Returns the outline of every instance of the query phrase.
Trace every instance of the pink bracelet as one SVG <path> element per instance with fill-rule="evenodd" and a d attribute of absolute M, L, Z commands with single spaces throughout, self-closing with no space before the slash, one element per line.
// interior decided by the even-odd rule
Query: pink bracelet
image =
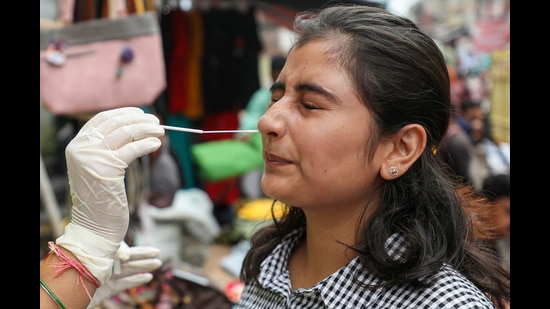
<path fill-rule="evenodd" d="M 55 272 L 55 277 L 60 276 L 66 269 L 73 268 L 77 270 L 79 274 L 77 278 L 77 285 L 80 284 L 83 286 L 91 301 L 92 298 L 84 282 L 82 277 L 84 277 L 94 284 L 98 287 L 100 286 L 99 280 L 92 275 L 87 268 L 83 266 L 80 262 L 70 259 L 64 252 L 60 250 L 56 243 L 51 240 L 48 244 L 50 249 L 50 253 L 55 253 L 61 261 L 53 264 L 52 267 L 58 268 Z"/>

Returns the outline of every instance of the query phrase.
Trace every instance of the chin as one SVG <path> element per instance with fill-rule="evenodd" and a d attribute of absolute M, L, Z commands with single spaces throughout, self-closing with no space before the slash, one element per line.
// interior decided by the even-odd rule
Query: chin
<path fill-rule="evenodd" d="M 261 184 L 261 188 L 263 193 L 270 198 L 275 199 L 284 203 L 289 204 L 286 202 L 293 199 L 292 195 L 299 194 L 295 187 L 291 185 L 287 178 L 270 175 L 265 173 L 262 177 Z"/>
<path fill-rule="evenodd" d="M 262 185 L 262 191 L 266 197 L 277 200 L 281 202 L 286 203 L 284 198 L 283 196 L 285 195 L 282 195 L 276 190 L 271 189 Z"/>

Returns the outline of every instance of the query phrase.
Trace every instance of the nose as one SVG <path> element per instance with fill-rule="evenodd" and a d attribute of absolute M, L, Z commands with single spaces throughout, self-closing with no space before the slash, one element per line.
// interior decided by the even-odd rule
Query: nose
<path fill-rule="evenodd" d="M 280 100 L 274 104 L 270 105 L 266 111 L 261 117 L 258 122 L 258 129 L 260 133 L 264 136 L 281 136 L 284 132 L 284 120 L 285 118 L 284 113 L 284 109 L 281 100 Z"/>

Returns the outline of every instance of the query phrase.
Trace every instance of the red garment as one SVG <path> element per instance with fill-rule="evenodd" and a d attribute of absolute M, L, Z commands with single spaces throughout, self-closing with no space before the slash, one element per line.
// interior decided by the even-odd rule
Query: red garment
<path fill-rule="evenodd" d="M 239 179 L 238 177 L 233 177 L 231 178 L 225 179 L 218 181 L 205 181 L 204 187 L 205 191 L 213 202 L 217 205 L 230 205 L 236 202 L 240 196 Z"/>
<path fill-rule="evenodd" d="M 234 130 L 238 129 L 239 122 L 238 115 L 238 111 L 232 111 L 206 113 L 204 119 L 202 129 L 206 131 L 215 130 Z M 232 133 L 221 133 L 217 134 L 202 134 L 201 137 L 202 141 L 211 141 L 223 139 L 229 139 L 233 138 L 234 134 Z"/>
<path fill-rule="evenodd" d="M 232 178 L 225 179 L 218 181 L 205 181 L 205 190 L 209 196 L 214 202 L 215 204 L 232 205 L 240 196 L 239 179 L 237 176 Z M 227 112 L 209 113 L 205 114 L 204 123 L 202 129 L 206 131 L 209 130 L 233 130 L 238 129 L 238 111 L 225 111 Z M 210 141 L 233 138 L 233 133 L 221 133 L 219 134 L 202 134 L 200 138 L 204 141 Z"/>
<path fill-rule="evenodd" d="M 169 112 L 173 114 L 182 114 L 187 105 L 188 77 L 187 59 L 188 55 L 188 39 L 187 35 L 188 14 L 180 10 L 172 10 L 169 15 L 171 28 L 171 35 L 170 40 L 173 44 L 170 56 L 168 60 L 168 104 Z"/>

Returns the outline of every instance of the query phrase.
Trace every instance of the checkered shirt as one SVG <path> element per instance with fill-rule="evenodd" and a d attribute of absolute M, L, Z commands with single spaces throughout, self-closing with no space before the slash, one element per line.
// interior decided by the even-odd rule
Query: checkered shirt
<path fill-rule="evenodd" d="M 358 257 L 331 275 L 310 288 L 292 290 L 287 264 L 294 246 L 298 244 L 306 229 L 299 229 L 287 235 L 284 239 L 262 263 L 259 279 L 260 285 L 254 282 L 246 285 L 239 302 L 233 309 L 275 309 L 279 308 L 306 309 L 327 308 L 334 309 L 367 308 L 371 309 L 394 308 L 494 308 L 490 300 L 471 282 L 456 270 L 447 265 L 443 267 L 437 275 L 437 281 L 427 288 L 414 288 L 409 285 L 403 285 L 374 289 L 367 289 L 356 284 L 352 279 L 355 273 L 359 273 L 359 281 L 370 284 L 382 282 L 367 272 L 359 272 L 361 266 Z M 386 243 L 390 251 L 397 252 L 403 247 L 404 239 L 394 234 Z"/>

